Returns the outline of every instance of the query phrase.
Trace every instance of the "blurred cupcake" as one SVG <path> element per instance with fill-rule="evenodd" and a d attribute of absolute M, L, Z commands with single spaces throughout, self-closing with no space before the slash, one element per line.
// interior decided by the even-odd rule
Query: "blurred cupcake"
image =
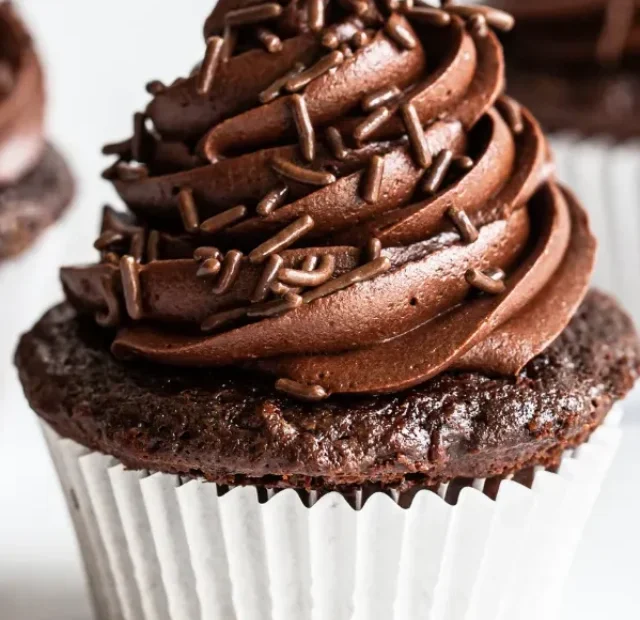
<path fill-rule="evenodd" d="M 45 140 L 43 133 L 44 108 L 45 98 L 42 70 L 29 36 L 9 1 L 0 4 L 0 260 L 16 255 L 32 244 L 42 231 L 58 219 L 71 200 L 73 185 L 69 171 L 61 157 Z"/>
<path fill-rule="evenodd" d="M 119 160 L 106 171 L 129 211 L 105 210 L 96 264 L 61 269 L 66 302 L 51 309 L 20 342 L 15 360 L 31 407 L 41 416 L 76 523 L 98 609 L 107 618 L 422 618 L 426 617 L 541 618 L 555 610 L 572 554 L 617 442 L 619 403 L 639 375 L 640 346 L 630 321 L 613 300 L 588 288 L 596 247 L 581 205 L 555 181 L 546 140 L 532 114 L 504 94 L 503 52 L 492 28 L 511 28 L 510 16 L 483 8 L 294 1 L 286 4 L 221 2 L 207 21 L 205 59 L 191 77 L 147 85 L 154 98 L 144 113 L 135 114 L 133 138 L 105 148 Z"/>
<path fill-rule="evenodd" d="M 503 38 L 509 63 L 508 88 L 511 95 L 527 105 L 546 129 L 553 132 L 552 142 L 560 178 L 574 188 L 590 212 L 600 248 L 595 277 L 595 283 L 616 294 L 633 313 L 636 320 L 640 320 L 640 296 L 635 275 L 640 268 L 640 217 L 639 200 L 640 151 L 636 140 L 640 137 L 640 5 L 632 0 L 497 0 L 493 4 L 513 13 L 516 18 L 516 28 Z"/>

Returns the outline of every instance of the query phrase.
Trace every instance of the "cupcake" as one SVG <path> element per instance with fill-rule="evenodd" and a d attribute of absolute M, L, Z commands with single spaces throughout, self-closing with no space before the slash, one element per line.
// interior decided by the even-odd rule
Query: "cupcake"
<path fill-rule="evenodd" d="M 637 3 L 627 0 L 496 0 L 493 4 L 514 14 L 517 26 L 503 38 L 509 62 L 508 89 L 511 95 L 528 106 L 548 131 L 553 132 L 552 143 L 557 158 L 559 177 L 576 190 L 589 211 L 601 246 L 594 282 L 618 296 L 633 314 L 640 321 L 640 298 L 634 277 L 640 267 L 640 252 L 636 240 L 640 231 L 637 203 L 640 192 L 637 182 L 640 160 L 637 141 L 640 136 L 640 85 L 638 71 L 640 55 L 640 15 Z"/>
<path fill-rule="evenodd" d="M 42 69 L 29 36 L 10 2 L 1 2 L 0 7 L 0 261 L 20 253 L 34 242 L 41 233 L 58 219 L 71 200 L 73 185 L 69 171 L 61 156 L 44 138 L 43 129 L 45 96 Z"/>
<path fill-rule="evenodd" d="M 511 16 L 481 7 L 431 7 L 367 2 L 249 3 L 222 0 L 205 23 L 206 52 L 193 74 L 169 84 L 150 82 L 151 103 L 134 117 L 134 136 L 104 149 L 118 158 L 105 172 L 128 209 L 105 208 L 96 263 L 60 270 L 66 301 L 50 310 L 20 342 L 15 359 L 26 396 L 41 420 L 76 523 L 97 608 L 104 618 L 418 618 L 430 617 L 541 618 L 554 611 L 576 543 L 615 449 L 622 400 L 640 371 L 640 345 L 630 320 L 611 297 L 588 289 L 596 245 L 580 202 L 556 180 L 548 146 L 535 117 L 504 93 L 504 55 L 493 28 L 511 28 Z"/>

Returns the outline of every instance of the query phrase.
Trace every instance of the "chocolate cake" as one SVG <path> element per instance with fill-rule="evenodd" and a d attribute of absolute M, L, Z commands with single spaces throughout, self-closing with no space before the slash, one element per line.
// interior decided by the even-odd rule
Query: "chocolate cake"
<path fill-rule="evenodd" d="M 399 490 L 427 488 L 454 479 L 504 477 L 537 466 L 555 468 L 565 450 L 583 443 L 633 384 L 640 369 L 640 348 L 630 321 L 609 297 L 588 291 L 596 245 L 580 203 L 556 181 L 549 148 L 535 117 L 505 93 L 503 49 L 493 29 L 510 30 L 512 16 L 494 9 L 451 4 L 438 8 L 409 2 L 333 1 L 261 3 L 221 0 L 205 24 L 206 54 L 191 75 L 169 84 L 150 82 L 151 103 L 134 117 L 133 137 L 104 149 L 118 159 L 105 172 L 129 210 L 105 208 L 96 264 L 65 267 L 60 273 L 67 301 L 49 312 L 21 342 L 15 359 L 30 404 L 60 435 L 117 458 L 130 467 L 203 477 L 222 484 L 347 490 L 368 485 Z"/>

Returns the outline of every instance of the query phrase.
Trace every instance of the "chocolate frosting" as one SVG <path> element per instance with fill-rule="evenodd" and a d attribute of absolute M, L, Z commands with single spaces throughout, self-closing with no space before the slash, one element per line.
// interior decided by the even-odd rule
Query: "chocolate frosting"
<path fill-rule="evenodd" d="M 169 85 L 150 84 L 154 97 L 144 114 L 136 114 L 134 138 L 106 148 L 120 160 L 106 172 L 131 213 L 123 215 L 106 208 L 98 248 L 103 252 L 100 264 L 62 269 L 62 278 L 68 300 L 81 312 L 94 313 L 99 324 L 115 328 L 114 355 L 182 366 L 240 366 L 279 376 L 277 387 L 301 398 L 320 399 L 332 394 L 394 392 L 419 384 L 448 369 L 471 369 L 514 376 L 564 329 L 586 292 L 596 247 L 584 213 L 575 198 L 556 184 L 546 140 L 531 114 L 504 95 L 504 65 L 501 44 L 486 24 L 507 27 L 509 17 L 482 7 L 412 8 L 409 2 L 390 9 L 371 2 L 254 3 L 222 0 L 206 23 L 207 55 L 191 76 Z"/>
<path fill-rule="evenodd" d="M 599 63 L 603 65 L 614 65 L 640 56 L 640 3 L 635 0 L 497 0 L 493 4 L 512 13 L 516 17 L 518 25 L 517 33 L 508 44 L 519 57 L 525 57 L 533 64 L 560 60 L 565 67 L 568 63 Z"/>
<path fill-rule="evenodd" d="M 43 136 L 44 101 L 45 95 L 42 70 L 35 52 L 30 38 L 23 24 L 16 14 L 11 2 L 0 2 L 0 186 L 13 184 L 34 167 L 44 151 L 45 143 Z"/>
<path fill-rule="evenodd" d="M 528 105 L 547 130 L 577 130 L 584 134 L 607 134 L 620 139 L 640 135 L 640 90 L 637 77 L 640 64 L 640 3 L 635 0 L 517 0 L 494 0 L 495 5 L 513 12 L 517 20 L 516 28 L 503 39 L 510 62 L 508 80 L 510 94 Z"/>

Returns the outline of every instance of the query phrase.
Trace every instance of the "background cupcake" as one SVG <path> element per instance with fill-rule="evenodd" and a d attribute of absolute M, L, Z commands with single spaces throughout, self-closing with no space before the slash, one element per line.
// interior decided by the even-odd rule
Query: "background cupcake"
<path fill-rule="evenodd" d="M 46 280 L 47 271 L 62 261 L 64 246 L 64 229 L 53 226 L 68 207 L 74 191 L 74 183 L 65 160 L 45 138 L 44 124 L 45 110 L 45 87 L 42 67 L 29 34 L 11 2 L 0 2 L 0 298 L 2 302 L 0 309 L 0 411 L 5 410 L 4 399 L 9 389 L 8 378 L 16 332 L 24 329 L 38 314 L 30 314 L 53 300 L 51 280 Z M 40 243 L 36 243 L 46 230 L 50 233 Z"/>
<path fill-rule="evenodd" d="M 10 2 L 0 4 L 0 259 L 5 259 L 19 253 L 31 244 L 42 231 L 58 218 L 71 199 L 73 186 L 68 169 L 56 151 L 46 143 L 43 133 L 44 107 L 45 98 L 42 71 L 30 38 Z"/>
<path fill-rule="evenodd" d="M 100 263 L 62 270 L 67 303 L 52 309 L 22 341 L 15 357 L 30 404 L 46 420 L 52 451 L 71 503 L 99 609 L 108 617 L 311 617 L 313 604 L 321 617 L 419 617 L 431 611 L 453 617 L 471 609 L 486 617 L 537 617 L 555 609 L 563 575 L 615 443 L 615 430 L 599 427 L 638 375 L 638 342 L 629 321 L 612 300 L 587 290 L 595 246 L 581 207 L 553 178 L 545 141 L 534 118 L 503 93 L 503 55 L 490 26 L 510 27 L 508 15 L 459 7 L 436 9 L 337 4 L 220 6 L 208 21 L 206 58 L 191 77 L 170 84 L 149 83 L 154 99 L 145 113 L 136 114 L 134 137 L 106 148 L 120 159 L 106 172 L 131 211 L 106 210 L 99 239 Z"/>
<path fill-rule="evenodd" d="M 632 0 L 564 0 L 556 1 L 498 0 L 492 4 L 514 13 L 518 25 L 504 40 L 509 62 L 508 91 L 529 107 L 547 130 L 554 132 L 552 140 L 560 177 L 577 191 L 590 213 L 601 246 L 594 281 L 607 290 L 614 292 L 633 313 L 637 321 L 640 317 L 640 296 L 634 277 L 640 267 L 640 255 L 637 240 L 640 233 L 638 172 L 640 163 L 636 141 L 640 135 L 639 110 L 640 6 Z"/>

